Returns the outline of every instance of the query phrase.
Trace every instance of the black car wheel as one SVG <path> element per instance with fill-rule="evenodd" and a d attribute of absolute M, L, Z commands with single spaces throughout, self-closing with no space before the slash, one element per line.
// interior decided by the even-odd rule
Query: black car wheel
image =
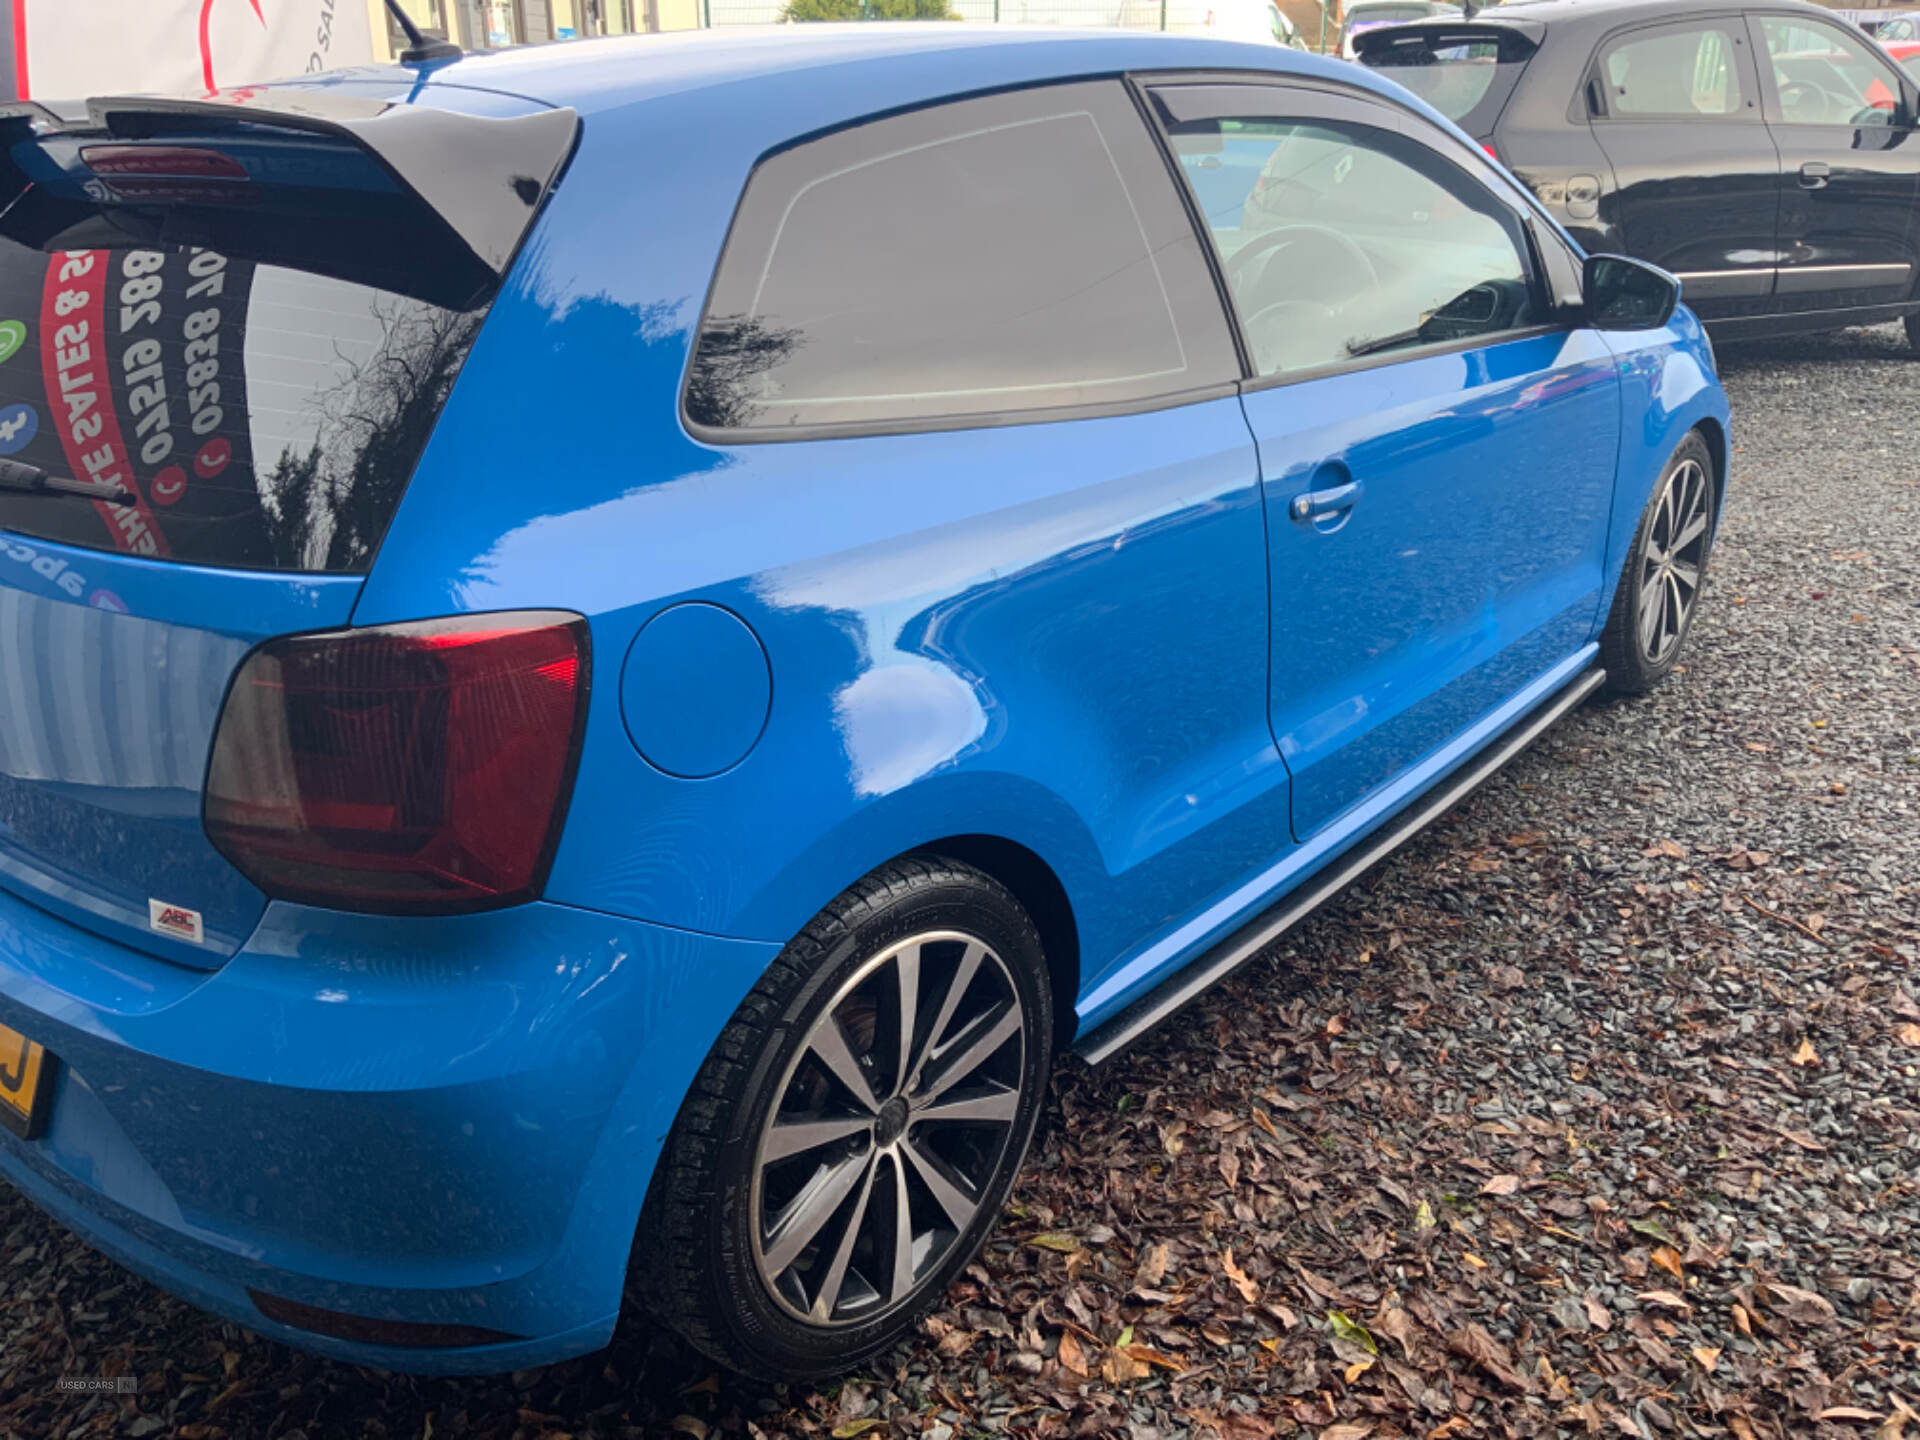
<path fill-rule="evenodd" d="M 1690 631 L 1705 578 L 1717 497 L 1713 457 L 1698 431 L 1691 432 L 1667 463 L 1638 527 L 1601 641 L 1601 662 L 1607 674 L 1607 689 L 1614 694 L 1640 694 L 1658 684 L 1675 666 Z"/>
<path fill-rule="evenodd" d="M 886 866 L 842 895 L 788 945 L 728 1024 L 697 1078 L 667 1144 L 649 1201 L 634 1278 L 637 1296 L 699 1349 L 736 1371 L 765 1378 L 808 1378 L 842 1371 L 907 1337 L 989 1233 L 1027 1150 L 1043 1100 L 1053 1037 L 1052 997 L 1038 934 L 1006 888 L 971 867 L 935 859 L 909 859 Z"/>

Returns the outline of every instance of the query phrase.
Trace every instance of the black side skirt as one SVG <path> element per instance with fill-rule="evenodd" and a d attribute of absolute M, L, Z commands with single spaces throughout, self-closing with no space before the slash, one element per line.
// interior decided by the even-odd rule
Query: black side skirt
<path fill-rule="evenodd" d="M 1188 964 L 1111 1019 L 1077 1038 L 1073 1049 L 1091 1065 L 1106 1061 L 1272 944 L 1277 939 L 1469 795 L 1604 683 L 1605 672 L 1597 668 L 1585 671 L 1470 761 L 1438 790 L 1420 800 L 1362 843 L 1362 848 L 1334 863 L 1211 950 Z"/>

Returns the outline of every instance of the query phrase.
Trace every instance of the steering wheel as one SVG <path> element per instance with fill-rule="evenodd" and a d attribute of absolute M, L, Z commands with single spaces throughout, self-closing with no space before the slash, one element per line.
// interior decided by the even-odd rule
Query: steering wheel
<path fill-rule="evenodd" d="M 1778 94 L 1781 110 L 1791 122 L 1792 112 L 1811 102 L 1817 103 L 1822 119 L 1828 113 L 1834 99 L 1833 95 L 1822 87 L 1810 81 L 1793 81 L 1780 86 Z"/>
<path fill-rule="evenodd" d="M 1379 288 L 1379 277 L 1370 255 L 1349 237 L 1320 225 L 1298 224 L 1279 228 L 1259 236 L 1237 250 L 1223 268 L 1229 289 L 1240 301 L 1245 317 L 1244 328 L 1262 374 L 1338 359 L 1315 333 L 1335 324 L 1346 304 Z M 1295 276 L 1302 293 L 1273 295 Z M 1286 263 L 1279 271 L 1270 266 L 1284 251 Z"/>
<path fill-rule="evenodd" d="M 1265 299 L 1256 293 L 1265 288 L 1270 258 L 1279 250 L 1300 247 L 1289 257 L 1317 302 L 1337 304 L 1379 284 L 1378 274 L 1367 252 L 1346 235 L 1318 224 L 1293 224 L 1271 230 L 1242 245 L 1225 264 L 1224 273 L 1230 289 L 1239 297 Z M 1362 283 L 1351 285 L 1345 293 L 1329 299 L 1327 282 L 1343 268 Z"/>

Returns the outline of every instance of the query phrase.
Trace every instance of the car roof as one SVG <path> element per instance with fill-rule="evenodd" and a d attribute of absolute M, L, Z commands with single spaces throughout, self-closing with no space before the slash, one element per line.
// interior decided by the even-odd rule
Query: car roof
<path fill-rule="evenodd" d="M 1173 69 L 1258 70 L 1357 85 L 1406 103 L 1406 92 L 1350 64 L 1283 47 L 1156 32 L 944 22 L 891 22 L 733 27 L 553 43 L 470 55 L 417 70 L 388 66 L 326 72 L 283 83 L 303 88 L 386 91 L 417 101 L 422 91 L 466 89 L 512 95 L 549 105 L 571 107 L 584 115 L 675 95 L 805 76 L 838 98 L 821 109 L 838 110 L 868 88 L 883 107 L 897 104 L 904 79 L 926 99 L 1061 78 Z M 806 130 L 803 113 L 773 117 Z"/>
<path fill-rule="evenodd" d="M 1758 4 L 1729 0 L 1725 4 L 1703 3 L 1676 5 L 1673 0 L 1503 0 L 1499 4 L 1488 6 L 1477 12 L 1475 19 L 1496 22 L 1505 17 L 1523 18 L 1531 22 L 1553 22 L 1577 19 L 1613 21 L 1622 18 L 1656 17 L 1682 20 L 1701 13 L 1744 11 L 1799 11 L 1832 19 L 1839 18 L 1834 10 L 1802 0 L 1758 0 Z"/>

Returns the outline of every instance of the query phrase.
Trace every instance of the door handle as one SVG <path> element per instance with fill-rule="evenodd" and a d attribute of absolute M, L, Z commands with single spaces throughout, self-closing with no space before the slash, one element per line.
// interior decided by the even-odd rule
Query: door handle
<path fill-rule="evenodd" d="M 1802 164 L 1799 172 L 1801 188 L 1817 190 L 1827 186 L 1831 173 L 1830 166 L 1824 162 L 1812 161 Z"/>
<path fill-rule="evenodd" d="M 1357 480 L 1340 485 L 1302 493 L 1293 498 L 1290 507 L 1291 518 L 1300 523 L 1313 523 L 1345 516 L 1361 498 L 1362 486 Z"/>

